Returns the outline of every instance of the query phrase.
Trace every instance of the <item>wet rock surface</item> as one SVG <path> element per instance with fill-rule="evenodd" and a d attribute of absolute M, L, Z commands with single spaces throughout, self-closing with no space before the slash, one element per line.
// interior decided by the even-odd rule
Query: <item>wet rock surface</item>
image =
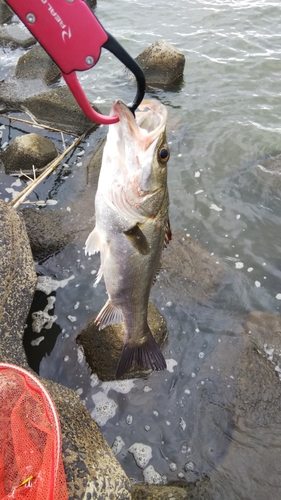
<path fill-rule="evenodd" d="M 22 111 L 24 108 L 24 102 L 26 98 L 42 93 L 44 93 L 47 89 L 46 84 L 39 79 L 31 80 L 27 80 L 24 83 L 20 80 L 14 79 L 7 82 L 0 82 L 0 107 L 2 112 Z"/>
<path fill-rule="evenodd" d="M 39 45 L 37 45 L 21 56 L 18 60 L 17 65 L 15 71 L 15 77 L 19 79 L 41 79 L 47 85 L 53 84 L 61 78 L 61 73 L 57 65 L 53 61 L 43 48 Z M 22 86 L 26 83 L 22 82 Z"/>
<path fill-rule="evenodd" d="M 66 86 L 50 90 L 47 86 L 40 78 L 34 80 L 30 79 L 26 80 L 16 79 L 0 83 L 0 108 L 2 112 L 20 111 L 24 111 L 40 123 L 71 133 L 78 135 L 97 128 L 98 124 L 94 123 L 86 117 L 76 102 L 69 90 Z"/>
<path fill-rule="evenodd" d="M 140 54 L 136 59 L 136 60 L 143 70 L 146 78 L 146 83 L 150 86 L 165 87 L 174 83 L 182 79 L 185 63 L 185 57 L 178 49 L 166 41 L 164 40 L 157 40 Z"/>
<path fill-rule="evenodd" d="M 35 95 L 27 98 L 23 104 L 25 110 L 39 122 L 52 127 L 58 127 L 66 131 L 79 135 L 87 131 L 96 129 L 99 125 L 86 117 L 79 107 L 69 90 L 68 87 L 64 86 L 46 92 L 39 95 Z"/>
<path fill-rule="evenodd" d="M 212 491 L 208 477 L 195 484 L 191 484 L 187 486 L 172 486 L 162 487 L 160 486 L 134 485 L 132 489 L 132 500 L 213 500 Z"/>
<path fill-rule="evenodd" d="M 125 328 L 123 323 L 114 325 L 110 325 L 102 330 L 98 329 L 93 320 L 77 338 L 77 343 L 83 347 L 85 358 L 93 373 L 97 374 L 100 380 L 105 381 L 114 380 L 117 366 L 123 347 L 125 335 Z M 150 301 L 148 309 L 148 323 L 152 333 L 159 347 L 162 347 L 167 335 L 167 327 L 165 319 L 161 316 L 156 307 Z M 124 379 L 148 376 L 147 375 L 151 372 L 147 370 L 142 370 L 138 367 L 134 367 L 130 372 L 124 375 Z M 103 361 L 107 359 L 106 363 Z"/>
<path fill-rule="evenodd" d="M 20 357 L 22 366 L 27 366 L 26 358 L 24 353 L 22 341 L 23 331 L 27 315 L 32 301 L 37 279 L 29 243 L 26 233 L 24 223 L 22 219 L 13 208 L 8 206 L 4 201 L 0 200 L 0 225 L 1 231 L 0 260 L 1 264 L 0 269 L 0 336 L 1 340 L 0 351 L 0 358 L 3 360 L 8 357 L 10 362 L 16 362 Z"/>
<path fill-rule="evenodd" d="M 0 24 L 8 23 L 12 18 L 14 14 L 13 12 L 4 0 L 0 0 Z"/>
<path fill-rule="evenodd" d="M 131 488 L 130 482 L 123 470 L 116 460 L 112 452 L 77 394 L 73 391 L 53 382 L 47 380 L 43 380 L 46 386 L 49 390 L 53 398 L 60 416 L 63 440 L 63 459 L 69 495 L 69 499 L 83 499 L 110 498 L 124 500 L 130 500 L 131 496 L 130 492 Z"/>
<path fill-rule="evenodd" d="M 170 288 L 172 288 L 174 300 L 183 300 L 188 301 L 188 299 L 201 303 L 211 298 L 220 288 L 227 273 L 227 269 L 196 242 L 182 231 L 176 228 L 172 228 L 172 240 L 162 253 L 158 283 L 168 282 Z"/>
<path fill-rule="evenodd" d="M 70 234 L 65 231 L 65 226 L 67 214 L 63 215 L 59 212 L 54 210 L 46 210 L 46 211 L 38 209 L 26 208 L 21 211 L 23 217 L 25 221 L 27 232 L 30 242 L 33 258 L 37 261 L 46 259 L 66 246 L 70 238 Z M 64 222 L 62 224 L 62 217 Z"/>
<path fill-rule="evenodd" d="M 263 346 L 268 343 L 268 331 L 272 344 L 276 347 L 280 346 L 280 334 L 276 327 L 280 322 L 280 316 L 268 315 L 258 311 L 250 314 L 245 327 L 246 332 L 243 348 L 237 358 L 235 374 L 236 386 L 236 396 L 233 411 L 233 429 L 229 448 L 224 460 L 219 466 L 217 470 L 218 475 L 211 476 L 211 481 L 217 494 L 215 498 L 227 498 L 234 499 L 246 496 L 260 500 L 264 499 L 267 495 L 277 500 L 281 485 L 278 461 L 281 451 L 280 432 L 281 428 L 280 415 L 280 403 L 281 389 L 279 377 L 272 362 L 266 358 L 266 353 Z M 220 482 L 220 476 L 228 477 L 230 481 Z M 270 333 L 270 328 L 275 324 L 275 330 Z M 234 481 L 239 476 L 239 482 Z M 263 477 L 262 484 L 259 480 Z"/>
<path fill-rule="evenodd" d="M 0 156 L 0 162 L 4 163 L 5 171 L 8 174 L 12 173 L 27 172 L 32 173 L 34 167 L 35 171 L 39 171 L 59 155 L 56 148 L 52 141 L 35 133 L 31 133 L 16 137 L 11 143 L 10 143 L 6 149 Z"/>
<path fill-rule="evenodd" d="M 17 23 L 4 26 L 0 26 L 0 46 L 5 47 L 7 46 L 13 49 L 18 47 L 27 48 L 36 43 L 36 40 L 22 23 Z"/>

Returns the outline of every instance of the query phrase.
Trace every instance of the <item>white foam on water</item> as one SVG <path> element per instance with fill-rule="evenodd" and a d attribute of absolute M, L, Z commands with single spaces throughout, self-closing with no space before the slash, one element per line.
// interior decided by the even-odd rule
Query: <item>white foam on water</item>
<path fill-rule="evenodd" d="M 69 282 L 69 281 L 74 279 L 76 277 L 73 275 L 68 278 L 61 280 L 56 280 L 48 276 L 40 276 L 38 277 L 36 289 L 43 292 L 47 295 L 48 295 L 59 288 L 64 288 Z"/>
<path fill-rule="evenodd" d="M 125 443 L 122 438 L 121 436 L 116 436 L 116 437 L 113 443 L 111 448 L 115 456 L 116 456 L 120 453 L 122 449 L 125 445 Z"/>
<path fill-rule="evenodd" d="M 153 485 L 154 484 L 159 485 L 163 485 L 167 484 L 167 478 L 165 475 L 161 476 L 154 468 L 151 464 L 143 471 L 143 475 L 145 483 Z"/>
<path fill-rule="evenodd" d="M 181 417 L 180 418 L 180 422 L 179 424 L 183 431 L 184 430 L 186 429 L 186 424 L 185 420 Z"/>
<path fill-rule="evenodd" d="M 212 209 L 216 211 L 222 211 L 223 209 L 219 207 L 215 204 L 211 204 L 210 207 L 210 209 Z"/>
<path fill-rule="evenodd" d="M 151 390 L 153 389 L 148 386 L 144 386 L 143 391 L 147 393 L 148 392 L 153 391 Z"/>
<path fill-rule="evenodd" d="M 43 336 L 41 336 L 36 339 L 31 341 L 31 345 L 33 346 L 37 346 L 46 338 Z"/>
<path fill-rule="evenodd" d="M 245 265 L 241 262 L 236 262 L 235 264 L 235 268 L 238 269 L 242 269 L 244 266 Z"/>
<path fill-rule="evenodd" d="M 104 426 L 108 421 L 110 419 L 114 417 L 117 411 L 118 407 L 114 400 L 110 398 L 103 392 L 99 392 L 92 396 L 93 401 L 95 405 L 95 409 L 91 412 L 91 416 L 96 423 L 100 426 Z"/>
<path fill-rule="evenodd" d="M 22 182 L 19 177 L 18 179 L 17 177 L 16 181 L 11 184 L 11 186 L 15 186 L 18 187 L 22 185 Z"/>
<path fill-rule="evenodd" d="M 53 323 L 57 320 L 57 316 L 55 315 L 49 315 L 48 312 L 51 309 L 53 309 L 56 298 L 54 297 L 48 297 L 46 307 L 42 310 L 36 311 L 32 313 L 32 331 L 35 333 L 40 333 L 42 329 L 43 328 L 47 329 L 51 329 L 53 325 Z"/>
<path fill-rule="evenodd" d="M 133 416 L 129 414 L 130 415 L 127 415 L 126 419 L 126 423 L 129 425 L 131 425 L 133 421 Z"/>
<path fill-rule="evenodd" d="M 166 359 L 167 369 L 170 373 L 174 372 L 174 367 L 178 365 L 177 361 L 171 358 L 170 359 Z"/>
<path fill-rule="evenodd" d="M 128 448 L 128 451 L 133 454 L 136 463 L 140 468 L 145 469 L 152 457 L 152 449 L 150 446 L 142 444 L 143 443 L 134 443 L 134 444 L 129 447 L 131 448 Z"/>
<path fill-rule="evenodd" d="M 118 380 L 106 382 L 101 382 L 101 387 L 106 394 L 110 391 L 108 390 L 113 390 L 117 392 L 122 394 L 126 394 L 130 392 L 135 386 L 135 384 L 134 379 L 130 379 L 126 380 Z"/>
<path fill-rule="evenodd" d="M 77 359 L 79 364 L 81 364 L 84 360 L 84 352 L 82 347 L 80 345 L 77 349 Z"/>
<path fill-rule="evenodd" d="M 11 187 L 9 188 L 5 188 L 5 191 L 10 194 L 12 194 L 12 198 L 14 198 L 19 194 L 21 193 L 18 191 L 17 191 Z"/>

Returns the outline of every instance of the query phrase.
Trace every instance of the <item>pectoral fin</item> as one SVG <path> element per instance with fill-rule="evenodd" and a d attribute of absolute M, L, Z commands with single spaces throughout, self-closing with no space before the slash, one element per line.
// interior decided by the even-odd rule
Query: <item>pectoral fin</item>
<path fill-rule="evenodd" d="M 136 225 L 130 229 L 126 231 L 124 231 L 124 233 L 132 245 L 140 254 L 145 255 L 146 255 L 150 252 L 150 248 L 147 240 L 145 236 L 141 230 L 138 225 Z"/>
<path fill-rule="evenodd" d="M 95 226 L 94 230 L 89 234 L 85 244 L 85 254 L 92 255 L 100 251 L 101 246 L 100 237 L 98 231 Z"/>
<path fill-rule="evenodd" d="M 92 255 L 100 251 L 101 264 L 98 272 L 96 278 L 94 285 L 96 286 L 101 279 L 104 272 L 105 265 L 108 254 L 108 245 L 104 239 L 100 237 L 100 235 L 96 227 L 89 235 L 86 241 L 85 248 L 85 254 Z"/>

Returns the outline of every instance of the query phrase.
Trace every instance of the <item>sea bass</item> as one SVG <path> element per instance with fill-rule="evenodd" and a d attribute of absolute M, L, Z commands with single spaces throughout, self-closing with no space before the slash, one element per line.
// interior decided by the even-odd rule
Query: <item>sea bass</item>
<path fill-rule="evenodd" d="M 124 321 L 126 334 L 123 348 L 116 373 L 118 379 L 135 364 L 148 369 L 161 370 L 166 369 L 166 362 L 152 335 L 147 321 L 149 294 L 158 269 L 162 249 L 171 238 L 168 210 L 169 201 L 167 185 L 167 162 L 169 158 L 169 151 L 166 141 L 166 133 L 167 111 L 164 105 L 155 100 L 143 100 L 134 116 L 122 101 L 115 102 L 110 113 L 119 117 L 119 123 L 110 125 L 104 150 L 95 203 L 96 225 L 86 241 L 85 252 L 91 255 L 100 251 L 101 264 L 95 283 L 98 283 L 103 275 L 108 295 L 108 300 L 94 321 L 101 329 L 110 324 Z"/>

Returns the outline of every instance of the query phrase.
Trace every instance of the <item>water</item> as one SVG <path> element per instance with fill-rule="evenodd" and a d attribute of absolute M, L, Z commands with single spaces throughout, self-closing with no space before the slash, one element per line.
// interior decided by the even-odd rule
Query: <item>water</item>
<path fill-rule="evenodd" d="M 78 391 L 109 443 L 125 443 L 117 457 L 129 476 L 136 480 L 144 480 L 143 470 L 128 449 L 136 443 L 141 443 L 151 465 L 159 475 L 158 482 L 182 480 L 195 481 L 216 468 L 217 486 L 213 498 L 280 498 L 280 486 L 277 473 L 262 468 L 258 478 L 249 461 L 258 459 L 259 453 L 267 457 L 275 439 L 276 427 L 264 433 L 233 428 L 233 407 L 236 395 L 235 366 L 242 340 L 239 315 L 254 309 L 280 314 L 280 279 L 280 182 L 278 176 L 270 173 L 261 180 L 262 171 L 257 166 L 261 159 L 281 151 L 280 134 L 281 101 L 280 97 L 281 47 L 280 22 L 281 2 L 265 0 L 176 0 L 164 5 L 161 1 L 103 0 L 98 3 L 96 13 L 102 23 L 134 57 L 155 40 L 163 37 L 181 50 L 186 58 L 184 81 L 176 91 L 149 89 L 147 96 L 158 97 L 169 110 L 168 136 L 171 152 L 169 164 L 170 217 L 172 226 L 182 229 L 226 267 L 229 277 L 217 298 L 200 305 L 175 289 L 167 293 L 165 276 L 161 275 L 152 292 L 152 299 L 167 320 L 170 336 L 163 353 L 170 363 L 168 372 L 152 374 L 148 379 L 122 383 L 100 383 L 90 372 L 77 348 L 75 337 L 105 302 L 104 284 L 94 290 L 92 270 L 98 267 L 98 257 L 86 258 L 83 252 L 83 238 L 68 246 L 67 250 L 37 266 L 38 272 L 60 280 L 72 277 L 64 288 L 57 288 L 53 312 L 58 318 L 54 327 L 33 337 L 45 336 L 40 345 L 32 348 L 41 360 L 40 374 L 61 382 Z M 97 67 L 79 76 L 88 96 L 106 114 L 113 99 L 121 98 L 130 103 L 136 88 L 123 77 L 121 65 L 104 51 Z M 83 174 L 83 162 L 73 154 L 66 160 L 68 167 L 44 183 L 61 208 L 80 197 L 79 180 Z M 245 449 L 259 450 L 242 468 L 240 457 L 229 458 L 224 469 L 224 459 L 232 456 L 229 450 L 231 441 Z M 18 53 L 6 52 L 2 56 L 2 75 L 9 71 Z M 11 199 L 5 188 L 13 183 L 0 173 L 0 196 Z M 34 307 L 36 311 L 48 305 L 42 291 Z M 87 153 L 94 145 L 95 139 L 80 145 Z M 34 200 L 43 197 L 43 187 L 38 190 Z M 4 129 L 2 143 L 8 138 Z"/>

